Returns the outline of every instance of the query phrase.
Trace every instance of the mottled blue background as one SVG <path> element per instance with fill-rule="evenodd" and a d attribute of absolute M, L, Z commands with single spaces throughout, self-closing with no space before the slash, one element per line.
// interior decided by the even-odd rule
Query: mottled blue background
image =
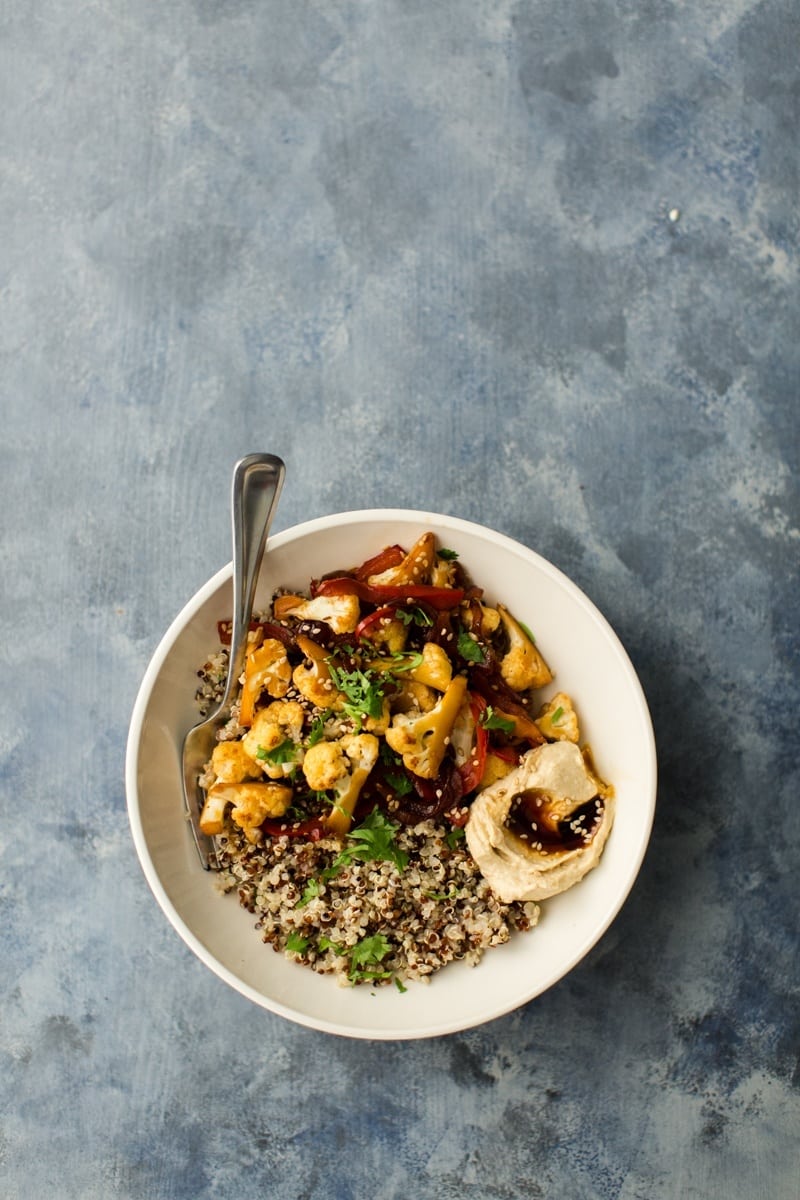
<path fill-rule="evenodd" d="M 684 1200 L 800 1197 L 798 1162 L 798 491 L 798 152 L 800 12 L 793 0 L 474 0 L 10 0 L 0 4 L 0 293 L 3 686 L 0 719 L 2 941 L 0 1195 L 71 1200 L 203 1200 L 207 1197 Z M 251 1006 L 204 969 L 164 921 L 135 859 L 124 806 L 123 759 L 129 714 L 146 664 L 169 621 L 198 586 L 229 559 L 227 497 L 233 460 L 254 448 L 280 453 L 289 471 L 276 528 L 342 509 L 381 505 L 429 508 L 478 520 L 520 539 L 565 569 L 607 614 L 630 651 L 651 702 L 662 770 L 655 833 L 641 877 L 619 920 L 577 971 L 523 1010 L 465 1035 L 394 1045 L 349 1042 L 302 1029 Z"/>

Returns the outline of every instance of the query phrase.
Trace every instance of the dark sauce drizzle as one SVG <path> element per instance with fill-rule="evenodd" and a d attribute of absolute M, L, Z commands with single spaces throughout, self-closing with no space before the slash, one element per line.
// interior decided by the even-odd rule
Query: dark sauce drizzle
<path fill-rule="evenodd" d="M 591 842 L 600 824 L 604 810 L 603 801 L 599 795 L 580 806 L 566 819 L 556 820 L 548 810 L 549 795 L 534 788 L 513 795 L 506 823 L 507 828 L 532 848 L 545 854 L 578 849 Z"/>

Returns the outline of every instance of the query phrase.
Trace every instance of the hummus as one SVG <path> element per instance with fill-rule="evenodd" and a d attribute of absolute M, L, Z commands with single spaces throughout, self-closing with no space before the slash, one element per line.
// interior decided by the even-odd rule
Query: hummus
<path fill-rule="evenodd" d="M 589 771 L 579 747 L 572 743 L 563 741 L 543 744 L 524 755 L 518 767 L 483 790 L 473 802 L 465 831 L 469 849 L 481 872 L 498 898 L 503 902 L 543 900 L 565 890 L 579 881 L 599 860 L 613 821 L 613 793 Z"/>

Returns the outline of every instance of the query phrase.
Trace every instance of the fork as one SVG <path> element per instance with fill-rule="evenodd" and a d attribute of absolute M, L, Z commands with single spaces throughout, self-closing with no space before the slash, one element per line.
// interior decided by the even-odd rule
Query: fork
<path fill-rule="evenodd" d="M 248 632 L 252 614 L 256 586 L 269 530 L 284 480 L 285 466 L 281 458 L 268 454 L 251 454 L 238 461 L 234 467 L 231 494 L 233 549 L 233 614 L 228 673 L 223 696 L 214 711 L 187 732 L 184 740 L 182 758 L 183 794 L 187 818 L 202 866 L 208 871 L 218 864 L 214 840 L 201 831 L 199 821 L 205 798 L 200 777 L 216 743 L 217 732 L 229 719 L 232 700 L 244 667 Z"/>

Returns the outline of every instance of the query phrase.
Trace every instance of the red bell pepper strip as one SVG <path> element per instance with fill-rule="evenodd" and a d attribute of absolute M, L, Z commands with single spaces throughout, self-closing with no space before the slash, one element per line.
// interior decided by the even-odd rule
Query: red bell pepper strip
<path fill-rule="evenodd" d="M 441 588 L 423 584 L 381 585 L 371 585 L 349 576 L 341 576 L 314 582 L 312 589 L 313 596 L 357 595 L 360 600 L 383 607 L 392 601 L 415 600 L 423 601 L 438 610 L 453 609 L 460 603 L 464 595 L 464 590 L 459 588 Z"/>
<path fill-rule="evenodd" d="M 486 702 L 482 696 L 472 693 L 470 697 L 470 709 L 474 722 L 474 743 L 468 759 L 459 769 L 462 777 L 463 791 L 465 795 L 477 788 L 483 776 L 485 770 L 488 745 L 488 733 L 485 727 L 481 722 L 481 717 L 487 706 Z"/>
<path fill-rule="evenodd" d="M 387 547 L 371 558 L 367 560 L 353 572 L 354 577 L 365 582 L 372 575 L 379 574 L 386 570 L 399 565 L 406 556 L 403 548 L 396 544 Z"/>

